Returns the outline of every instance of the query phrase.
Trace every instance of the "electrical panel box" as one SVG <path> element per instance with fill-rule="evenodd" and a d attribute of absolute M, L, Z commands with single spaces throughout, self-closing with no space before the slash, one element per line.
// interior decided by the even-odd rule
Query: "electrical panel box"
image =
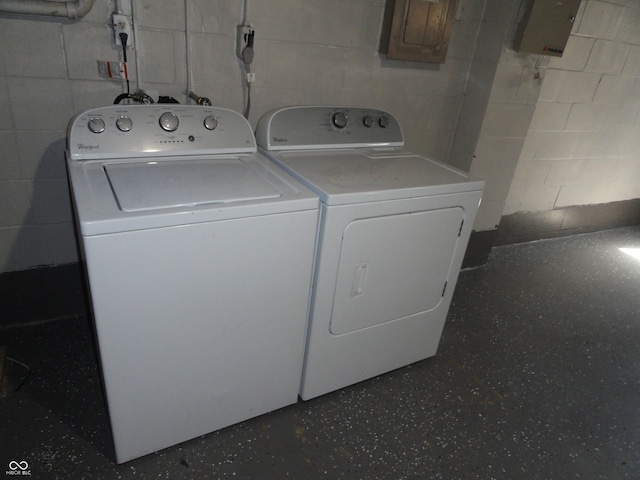
<path fill-rule="evenodd" d="M 438 63 L 444 63 L 446 56 L 455 10 L 456 0 L 387 0 L 380 42 L 379 52 L 386 55 L 388 59 L 399 60 Z"/>
<path fill-rule="evenodd" d="M 578 12 L 581 0 L 530 0 L 526 11 L 518 28 L 515 44 L 515 49 L 520 52 L 561 57 L 564 51 Z"/>

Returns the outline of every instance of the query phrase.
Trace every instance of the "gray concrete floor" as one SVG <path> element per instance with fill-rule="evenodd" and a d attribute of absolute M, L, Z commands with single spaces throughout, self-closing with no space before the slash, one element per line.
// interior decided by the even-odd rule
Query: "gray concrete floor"
<path fill-rule="evenodd" d="M 9 345 L 9 356 L 31 367 L 31 374 L 19 390 L 0 400 L 0 475 L 8 471 L 10 461 L 28 462 L 32 479 L 146 479 L 159 478 L 182 479 L 458 479 L 640 479 L 640 262 L 619 250 L 625 247 L 640 248 L 640 226 L 622 229 L 493 249 L 488 265 L 461 273 L 439 351 L 435 357 L 328 395 L 288 407 L 122 465 L 114 464 L 102 391 L 88 321 L 84 317 L 0 330 L 0 345 Z M 11 381 L 14 388 L 20 380 L 23 366 L 11 362 Z"/>

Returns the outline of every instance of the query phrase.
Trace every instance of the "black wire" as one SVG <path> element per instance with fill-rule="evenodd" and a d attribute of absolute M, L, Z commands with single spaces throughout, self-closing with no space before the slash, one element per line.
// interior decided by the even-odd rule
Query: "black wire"
<path fill-rule="evenodd" d="M 123 59 L 125 64 L 126 80 L 127 90 L 127 94 L 130 94 L 130 85 L 128 77 L 128 70 L 126 66 L 127 60 L 127 53 L 126 48 L 127 44 L 128 36 L 125 32 L 120 32 L 119 35 L 120 38 L 123 51 Z"/>
<path fill-rule="evenodd" d="M 253 50 L 255 31 L 250 29 L 249 33 L 244 36 L 247 44 L 241 53 L 245 69 L 246 82 L 247 92 L 246 105 L 244 113 L 244 117 L 248 119 L 251 106 L 251 83 L 249 79 L 251 71 L 250 66 L 254 58 L 254 48 Z"/>
<path fill-rule="evenodd" d="M 114 101 L 114 104 L 120 104 L 122 100 L 127 99 L 134 99 L 134 96 L 129 93 L 125 93 L 118 95 Z"/>
<path fill-rule="evenodd" d="M 245 70 L 246 80 L 247 92 L 246 105 L 244 113 L 244 117 L 248 119 L 249 117 L 250 110 L 251 106 L 251 83 L 249 80 L 250 68 L 249 64 L 245 63 Z"/>

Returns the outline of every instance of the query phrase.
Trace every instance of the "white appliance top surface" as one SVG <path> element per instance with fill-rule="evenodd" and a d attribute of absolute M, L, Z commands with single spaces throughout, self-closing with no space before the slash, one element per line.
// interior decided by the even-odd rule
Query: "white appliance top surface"
<path fill-rule="evenodd" d="M 91 109 L 78 114 L 69 122 L 67 140 L 67 169 L 82 235 L 95 235 L 245 217 L 318 209 L 319 201 L 316 195 L 257 152 L 255 140 L 250 124 L 238 113 L 224 108 L 189 105 L 113 105 Z"/>
<path fill-rule="evenodd" d="M 407 198 L 422 196 L 482 190 L 484 182 L 470 178 L 468 174 L 434 160 L 399 149 L 372 149 L 301 150 L 297 151 L 265 152 L 286 170 L 318 194 L 324 203 L 332 205 Z"/>
<path fill-rule="evenodd" d="M 485 182 L 470 178 L 467 173 L 436 161 L 404 150 L 404 139 L 399 122 L 391 113 L 378 109 L 342 106 L 295 106 L 277 109 L 267 113 L 260 118 L 256 130 L 256 140 L 260 151 L 269 157 L 318 194 L 325 204 L 333 205 L 408 198 L 422 196 L 482 190 Z"/>
<path fill-rule="evenodd" d="M 154 161 L 108 164 L 103 167 L 121 211 L 129 212 L 158 209 L 170 207 L 191 206 L 278 198 L 283 194 L 272 184 L 267 181 L 239 157 L 182 161 Z"/>
<path fill-rule="evenodd" d="M 320 201 L 314 193 L 258 153 L 233 155 L 165 157 L 130 159 L 109 159 L 86 161 L 74 161 L 67 155 L 67 167 L 82 235 L 87 236 L 239 218 L 317 209 Z"/>

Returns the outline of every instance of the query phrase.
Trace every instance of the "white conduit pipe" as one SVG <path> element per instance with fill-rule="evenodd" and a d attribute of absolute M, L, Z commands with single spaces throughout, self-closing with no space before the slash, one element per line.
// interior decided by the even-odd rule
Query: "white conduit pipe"
<path fill-rule="evenodd" d="M 84 17 L 93 7 L 94 0 L 78 0 L 66 2 L 62 1 L 30 0 L 0 0 L 0 13 L 8 13 L 34 15 L 51 16 L 66 17 L 70 19 L 75 19 Z"/>

